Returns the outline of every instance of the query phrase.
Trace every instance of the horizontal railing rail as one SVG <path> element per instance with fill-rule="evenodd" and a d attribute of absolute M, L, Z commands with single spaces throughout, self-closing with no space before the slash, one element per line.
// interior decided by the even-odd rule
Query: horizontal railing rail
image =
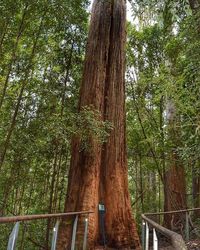
<path fill-rule="evenodd" d="M 180 210 L 169 211 L 163 212 L 149 213 L 145 213 L 146 216 L 154 215 L 158 215 L 171 214 L 182 213 L 195 211 L 199 211 L 200 209 L 200 208 L 194 208 L 190 209 L 186 209 Z"/>
<path fill-rule="evenodd" d="M 44 214 L 32 215 L 14 216 L 0 217 L 0 223 L 8 223 L 22 221 L 27 221 L 41 219 L 58 218 L 59 218 L 76 215 L 87 215 L 93 213 L 92 211 L 81 211 L 79 212 L 70 212 L 66 213 L 48 214 Z"/>
<path fill-rule="evenodd" d="M 89 224 L 88 216 L 94 212 L 92 211 L 79 211 L 77 212 L 58 213 L 54 214 L 46 214 L 30 215 L 14 216 L 0 217 L 0 224 L 11 223 L 15 223 L 14 227 L 9 237 L 7 248 L 7 250 L 15 250 L 20 226 L 20 222 L 31 221 L 35 220 L 48 219 L 57 219 L 57 221 L 53 229 L 51 244 L 51 250 L 56 250 L 57 239 L 60 221 L 60 219 L 65 217 L 72 216 L 74 217 L 72 232 L 71 245 L 71 250 L 75 250 L 76 236 L 78 222 L 79 216 L 85 215 L 84 226 L 83 245 L 82 249 L 85 250 L 87 249 L 87 240 L 88 222 Z"/>

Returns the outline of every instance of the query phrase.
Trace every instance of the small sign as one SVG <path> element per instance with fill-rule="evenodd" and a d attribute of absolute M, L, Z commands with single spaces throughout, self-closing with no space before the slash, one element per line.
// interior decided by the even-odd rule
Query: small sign
<path fill-rule="evenodd" d="M 106 242 L 105 227 L 105 207 L 103 203 L 99 203 L 98 207 L 99 211 L 99 221 L 100 237 L 101 245 L 102 243 L 105 247 L 106 246 Z"/>
<path fill-rule="evenodd" d="M 105 208 L 104 204 L 99 204 L 99 211 L 104 212 L 105 212 Z"/>

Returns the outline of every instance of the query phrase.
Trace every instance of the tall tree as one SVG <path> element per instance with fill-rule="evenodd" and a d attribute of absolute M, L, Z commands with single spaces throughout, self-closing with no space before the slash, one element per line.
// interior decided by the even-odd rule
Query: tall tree
<path fill-rule="evenodd" d="M 174 101 L 168 100 L 167 116 L 168 130 L 168 136 L 169 148 L 167 165 L 164 170 L 164 194 L 165 192 L 164 201 L 164 211 L 172 211 L 177 210 L 186 209 L 186 191 L 185 170 L 182 161 L 179 156 L 177 150 L 181 143 L 180 138 L 180 132 L 178 126 L 178 120 L 176 108 Z M 165 223 L 168 228 L 172 228 L 176 226 L 180 226 L 180 225 L 185 218 L 181 218 L 185 215 L 175 214 L 176 215 L 169 214 L 165 214 L 164 219 Z"/>
<path fill-rule="evenodd" d="M 126 5 L 124 0 L 104 1 L 95 0 L 93 4 L 91 21 L 85 60 L 82 82 L 80 93 L 79 112 L 86 106 L 90 106 L 94 110 L 100 111 L 100 119 L 107 120 L 114 125 L 107 142 L 101 145 L 91 136 L 88 140 L 89 149 L 82 149 L 81 138 L 74 138 L 72 142 L 72 153 L 67 194 L 65 206 L 65 212 L 70 211 L 93 210 L 94 214 L 90 216 L 89 223 L 88 244 L 90 249 L 94 249 L 96 245 L 99 245 L 99 239 L 100 233 L 98 219 L 98 203 L 104 203 L 106 208 L 105 225 L 106 238 L 108 246 L 123 249 L 129 248 L 140 249 L 140 245 L 135 223 L 132 217 L 128 187 L 127 170 L 125 128 L 125 51 L 126 33 L 125 29 L 126 23 Z M 71 240 L 69 240 L 71 228 L 64 220 L 60 229 L 57 249 L 68 249 Z M 81 225 L 78 230 L 78 242 L 81 242 L 82 229 Z"/>

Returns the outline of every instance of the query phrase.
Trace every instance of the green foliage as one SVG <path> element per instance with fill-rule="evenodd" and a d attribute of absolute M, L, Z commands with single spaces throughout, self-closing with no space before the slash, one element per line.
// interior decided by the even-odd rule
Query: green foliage
<path fill-rule="evenodd" d="M 97 143 L 102 144 L 106 141 L 112 128 L 112 124 L 108 121 L 103 121 L 99 111 L 90 106 L 85 106 L 80 112 L 80 113 L 75 115 L 74 117 L 75 129 L 75 134 L 80 138 L 82 146 L 81 148 L 84 150 L 91 150 L 90 139 L 92 139 L 97 142 Z"/>
<path fill-rule="evenodd" d="M 93 142 L 101 145 L 105 143 L 113 126 L 110 122 L 103 120 L 98 111 L 91 106 L 87 106 L 78 112 L 78 98 L 84 57 L 89 15 L 87 9 L 89 4 L 89 0 L 64 0 L 44 1 L 9 0 L 0 2 L 0 160 L 5 150 L 5 158 L 0 168 L 0 215 L 51 213 L 63 211 L 68 179 L 71 139 L 76 136 L 81 140 L 82 150 L 90 150 Z M 162 177 L 164 169 L 169 166 L 170 152 L 175 149 L 184 165 L 186 171 L 187 191 L 191 193 L 193 177 L 198 174 L 200 147 L 200 118 L 199 114 L 200 104 L 200 61 L 199 12 L 192 13 L 189 6 L 188 1 L 163 1 L 135 0 L 130 1 L 137 25 L 129 23 L 127 27 L 128 34 L 126 83 L 127 97 L 126 101 L 127 113 L 127 131 L 129 179 L 133 208 L 139 221 L 141 212 L 163 210 L 163 190 Z M 24 224 L 27 241 L 20 237 L 21 249 L 35 249 L 37 244 L 44 246 L 46 232 L 48 227 L 47 222 L 42 222 Z M 173 127 L 176 133 L 171 133 L 171 129 L 167 120 L 168 111 L 167 104 L 171 100 L 176 108 L 176 118 Z M 8 237 L 11 227 L 2 227 L 0 240 L 5 243 L 4 239 Z M 192 206 L 193 199 L 190 195 L 188 206 Z M 54 225 L 52 221 L 50 228 Z"/>
<path fill-rule="evenodd" d="M 129 174 L 132 180 L 130 184 L 134 201 L 140 196 L 138 203 L 134 207 L 138 215 L 143 211 L 150 211 L 163 210 L 163 199 L 162 188 L 160 177 L 164 170 L 170 166 L 170 153 L 173 149 L 178 154 L 186 170 L 187 192 L 191 193 L 193 176 L 191 169 L 198 165 L 199 159 L 199 98 L 199 57 L 200 51 L 199 40 L 199 11 L 194 15 L 191 10 L 187 1 L 131 1 L 139 24 L 136 26 L 129 23 L 128 28 L 127 61 L 128 66 L 127 73 L 127 118 L 128 148 L 129 158 L 135 160 L 129 162 L 130 168 Z M 173 133 L 167 120 L 169 110 L 167 106 L 170 100 L 174 104 L 176 111 L 176 121 L 173 126 Z M 146 187 L 155 191 L 141 196 L 142 190 Z M 188 199 L 188 206 L 193 206 L 191 195 Z M 153 171 L 154 183 L 150 182 Z"/>
<path fill-rule="evenodd" d="M 70 156 L 70 145 L 73 137 L 80 137 L 83 150 L 90 150 L 90 138 L 101 144 L 105 142 L 112 127 L 110 123 L 102 120 L 98 112 L 91 107 L 85 107 L 78 113 L 78 105 L 79 87 L 81 80 L 87 34 L 89 13 L 87 11 L 89 0 L 24 1 L 18 0 L 14 1 L 0 1 L 0 54 L 1 58 L 0 65 L 0 157 L 1 163 L 0 172 L 0 215 L 7 215 L 52 213 L 63 211 L 67 187 Z M 50 228 L 46 221 L 25 224 L 19 232 L 26 231 L 25 238 L 20 234 L 18 242 L 20 249 L 35 249 L 40 245 L 47 248 L 48 240 L 52 234 L 47 235 L 47 229 L 52 229 L 54 222 L 50 222 Z M 0 241 L 5 243 L 4 248 L 6 248 L 7 238 L 11 228 L 5 228 L 1 232 Z M 3 152 L 6 153 L 3 159 Z"/>
<path fill-rule="evenodd" d="M 59 212 L 63 211 L 67 185 L 70 154 L 70 144 L 72 136 L 78 133 L 75 121 L 78 99 L 79 87 L 82 71 L 88 24 L 88 14 L 87 9 L 89 2 L 85 0 L 28 1 L 22 0 L 14 1 L 0 1 L 0 8 L 0 101 L 0 160 L 5 150 L 5 158 L 1 165 L 0 190 L 0 215 L 34 214 Z M 36 225 L 30 223 L 26 236 L 26 244 L 23 249 L 35 249 L 37 244 L 44 245 L 47 225 L 46 220 Z M 5 242 L 6 234 L 1 233 L 1 242 Z M 30 236 L 34 242 L 27 241 Z M 18 244 L 23 244 L 24 238 Z"/>

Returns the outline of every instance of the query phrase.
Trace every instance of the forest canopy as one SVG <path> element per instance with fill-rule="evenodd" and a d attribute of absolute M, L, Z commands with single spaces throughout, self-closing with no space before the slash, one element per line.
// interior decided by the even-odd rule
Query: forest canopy
<path fill-rule="evenodd" d="M 115 128 L 111 121 L 100 119 L 100 113 L 89 105 L 79 112 L 79 96 L 88 34 L 90 15 L 90 0 L 35 0 L 31 1 L 21 0 L 2 0 L 0 4 L 0 216 L 62 212 L 64 208 L 71 154 L 71 141 L 73 137 L 81 138 L 82 150 L 90 150 L 90 138 L 94 137 L 97 142 L 102 145 L 108 140 L 110 134 Z M 127 21 L 126 64 L 126 131 L 129 187 L 132 207 L 138 225 L 141 219 L 141 213 L 200 206 L 200 59 L 200 0 L 161 1 L 153 0 L 130 0 L 128 6 L 131 21 Z M 21 238 L 22 249 L 33 249 L 37 245 L 48 245 L 51 225 L 44 222 L 27 225 L 26 230 L 30 240 L 25 243 Z M 9 228 L 3 228 L 4 234 L 1 233 L 1 239 L 8 236 Z M 173 196 L 174 191 L 180 194 L 181 200 Z M 167 200 L 167 196 L 177 201 L 173 203 Z M 173 189 L 173 182 L 182 182 Z M 176 178 L 171 178 L 172 167 Z"/>

